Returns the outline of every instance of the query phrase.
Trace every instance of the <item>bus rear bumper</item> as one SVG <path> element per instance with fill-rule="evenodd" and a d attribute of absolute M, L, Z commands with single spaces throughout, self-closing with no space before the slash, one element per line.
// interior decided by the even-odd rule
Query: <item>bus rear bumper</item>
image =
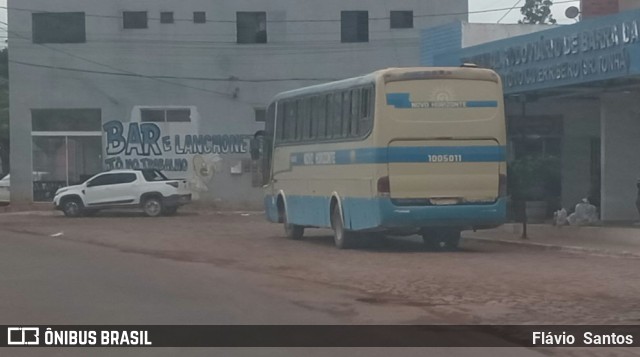
<path fill-rule="evenodd" d="M 394 205 L 390 199 L 380 199 L 378 203 L 380 214 L 380 226 L 383 228 L 409 228 L 413 227 L 417 228 L 428 227 L 458 227 L 467 229 L 496 227 L 506 223 L 506 199 L 502 198 L 494 203 L 486 204 L 460 205 L 438 206 L 400 206 Z"/>
<path fill-rule="evenodd" d="M 341 206 L 345 223 L 348 229 L 356 231 L 385 230 L 403 228 L 447 227 L 458 227 L 462 229 L 482 229 L 496 227 L 505 223 L 506 219 L 506 199 L 501 199 L 493 203 L 472 205 L 428 206 L 401 206 L 394 204 L 390 198 L 368 198 L 342 197 Z M 330 207 L 331 197 L 317 196 L 302 196 L 288 195 L 287 200 L 287 220 L 291 223 L 309 227 L 331 227 L 330 218 Z M 268 196 L 264 199 L 266 218 L 272 222 L 279 222 L 280 218 L 278 213 L 277 200 L 275 196 Z"/>

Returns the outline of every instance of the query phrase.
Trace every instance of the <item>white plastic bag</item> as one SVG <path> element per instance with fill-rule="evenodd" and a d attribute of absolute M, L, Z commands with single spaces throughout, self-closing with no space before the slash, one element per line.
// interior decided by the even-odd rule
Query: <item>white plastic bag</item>
<path fill-rule="evenodd" d="M 554 215 L 554 225 L 559 226 L 563 226 L 567 224 L 568 213 L 567 213 L 566 209 L 562 208 L 562 209 L 555 212 Z"/>
<path fill-rule="evenodd" d="M 599 219 L 598 218 L 597 208 L 589 203 L 588 199 L 584 198 L 581 202 L 576 205 L 575 212 L 568 217 L 568 221 L 570 225 L 589 225 L 597 223 Z"/>

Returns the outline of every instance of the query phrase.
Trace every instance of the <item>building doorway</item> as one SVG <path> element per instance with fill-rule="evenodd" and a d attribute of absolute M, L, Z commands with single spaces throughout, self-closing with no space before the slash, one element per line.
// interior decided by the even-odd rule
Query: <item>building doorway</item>
<path fill-rule="evenodd" d="M 101 114 L 99 109 L 43 109 L 32 111 L 33 130 L 32 134 L 33 174 L 33 194 L 34 202 L 48 202 L 52 200 L 57 190 L 61 187 L 79 184 L 98 172 L 102 171 L 102 147 Z"/>

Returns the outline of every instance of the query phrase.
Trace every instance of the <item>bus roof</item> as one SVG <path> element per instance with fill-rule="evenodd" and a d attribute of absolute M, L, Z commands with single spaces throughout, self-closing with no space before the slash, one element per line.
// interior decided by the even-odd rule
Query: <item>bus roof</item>
<path fill-rule="evenodd" d="M 376 83 L 378 79 L 382 78 L 386 82 L 421 79 L 458 79 L 479 80 L 499 82 L 499 76 L 493 71 L 488 69 L 484 69 L 464 67 L 407 67 L 403 68 L 390 68 L 376 71 L 365 75 L 327 83 L 305 87 L 280 93 L 274 99 L 274 101 L 313 94 L 344 89 Z"/>

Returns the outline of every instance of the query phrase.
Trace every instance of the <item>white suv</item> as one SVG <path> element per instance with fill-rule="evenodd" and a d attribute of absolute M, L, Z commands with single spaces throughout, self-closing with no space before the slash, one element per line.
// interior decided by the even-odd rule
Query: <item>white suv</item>
<path fill-rule="evenodd" d="M 54 205 L 56 209 L 63 211 L 67 217 L 76 217 L 85 214 L 92 214 L 103 209 L 141 207 L 147 216 L 155 217 L 163 214 L 168 215 L 175 214 L 180 206 L 191 202 L 191 194 L 188 189 L 186 180 L 170 180 L 159 171 L 150 169 L 142 170 L 116 170 L 98 174 L 90 178 L 83 184 L 61 188 L 56 193 L 54 199 Z"/>

